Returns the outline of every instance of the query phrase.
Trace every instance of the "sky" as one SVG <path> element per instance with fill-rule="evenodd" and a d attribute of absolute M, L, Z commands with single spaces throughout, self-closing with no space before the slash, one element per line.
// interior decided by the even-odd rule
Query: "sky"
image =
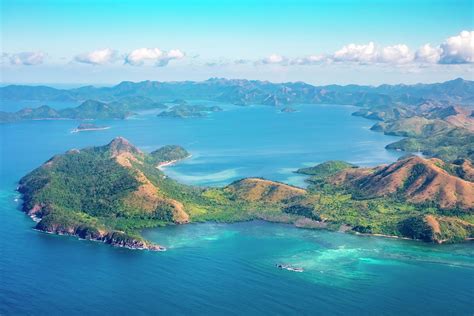
<path fill-rule="evenodd" d="M 158 80 L 162 81 L 205 80 L 211 77 L 237 78 L 267 80 L 275 82 L 302 81 L 314 84 L 365 84 L 439 82 L 460 77 L 473 80 L 474 60 L 474 0 L 430 0 L 357 0 L 279 0 L 244 1 L 235 0 L 203 1 L 79 0 L 1 0 L 1 83 L 50 84 L 89 84 L 108 85 L 124 81 Z"/>

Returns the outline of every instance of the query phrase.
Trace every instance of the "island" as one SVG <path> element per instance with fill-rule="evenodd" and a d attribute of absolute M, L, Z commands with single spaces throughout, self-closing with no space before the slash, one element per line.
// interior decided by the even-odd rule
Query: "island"
<path fill-rule="evenodd" d="M 435 158 L 427 159 L 415 156 L 407 156 L 391 164 L 370 168 L 361 168 L 344 162 L 332 161 L 297 171 L 309 175 L 310 186 L 305 189 L 261 178 L 245 178 L 220 188 L 204 188 L 185 185 L 167 177 L 159 168 L 164 163 L 189 157 L 189 152 L 178 146 L 167 146 L 146 154 L 124 138 L 118 137 L 105 146 L 76 149 L 55 156 L 20 180 L 18 190 L 22 194 L 24 211 L 37 220 L 36 229 L 50 233 L 72 235 L 132 249 L 165 250 L 164 246 L 148 242 L 139 233 L 144 228 L 209 221 L 228 222 L 259 220 L 292 224 L 298 227 L 337 230 L 358 234 L 381 235 L 422 240 L 435 243 L 458 242 L 474 238 L 474 168 L 468 160 L 447 163 Z"/>
<path fill-rule="evenodd" d="M 190 153 L 182 147 L 177 145 L 166 145 L 150 153 L 154 160 L 157 165 L 157 168 L 159 168 L 173 164 L 181 160 L 191 157 Z"/>
<path fill-rule="evenodd" d="M 179 105 L 173 106 L 170 110 L 161 112 L 158 116 L 159 117 L 183 118 L 196 117 L 204 117 L 213 112 L 219 112 L 223 109 L 218 106 L 191 105 L 184 104 L 186 105 Z"/>
<path fill-rule="evenodd" d="M 94 131 L 105 130 L 111 128 L 108 126 L 100 126 L 90 123 L 81 123 L 81 124 L 71 131 L 71 133 L 75 133 L 87 131 Z"/>
<path fill-rule="evenodd" d="M 400 136 L 405 138 L 387 145 L 387 149 L 411 152 L 421 152 L 427 156 L 436 157 L 448 161 L 453 161 L 460 158 L 474 160 L 474 119 L 473 114 L 474 110 L 469 107 L 451 106 L 434 102 L 427 102 L 415 107 L 401 106 L 388 106 L 366 107 L 355 112 L 352 114 L 379 121 L 372 126 L 371 130 L 384 133 L 388 135 Z"/>
<path fill-rule="evenodd" d="M 95 100 L 86 100 L 76 107 L 57 110 L 49 106 L 45 105 L 35 108 L 26 108 L 16 112 L 8 112 L 0 111 L 0 123 L 12 123 L 27 120 L 56 120 L 77 119 L 81 120 L 104 119 L 125 119 L 135 114 L 135 111 L 149 110 L 154 109 L 164 109 L 168 107 L 161 103 L 155 102 L 150 99 L 143 97 L 125 97 L 109 103 Z"/>

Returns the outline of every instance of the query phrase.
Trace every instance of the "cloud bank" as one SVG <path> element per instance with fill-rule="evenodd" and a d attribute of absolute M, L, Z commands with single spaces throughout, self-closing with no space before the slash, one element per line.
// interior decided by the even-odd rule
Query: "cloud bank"
<path fill-rule="evenodd" d="M 398 65 L 419 63 L 420 64 L 465 64 L 474 63 L 474 31 L 463 31 L 457 35 L 450 37 L 438 46 L 433 46 L 430 44 L 425 44 L 413 52 L 406 44 L 397 44 L 389 46 L 379 46 L 372 42 L 365 44 L 358 44 L 352 43 L 348 44 L 331 54 L 319 54 L 296 58 L 291 59 L 287 57 L 277 54 L 273 54 L 256 62 L 257 65 L 261 65 L 276 64 L 285 66 L 288 65 L 312 65 L 326 63 L 341 63 L 365 65 L 380 64 Z"/>
<path fill-rule="evenodd" d="M 222 67 L 236 65 L 245 65 L 264 66 L 268 65 L 287 66 L 301 66 L 331 64 L 382 65 L 390 65 L 395 67 L 425 65 L 451 65 L 474 64 L 474 32 L 466 30 L 448 38 L 439 45 L 425 44 L 415 50 L 410 49 L 406 44 L 401 43 L 385 46 L 381 46 L 372 41 L 368 43 L 350 43 L 331 53 L 320 53 L 291 58 L 280 54 L 275 53 L 261 59 L 211 60 L 205 60 L 202 65 L 213 67 Z M 139 48 L 123 54 L 111 48 L 104 48 L 80 54 L 74 57 L 74 62 L 93 65 L 105 65 L 114 63 L 119 61 L 123 64 L 133 66 L 150 66 L 163 67 L 168 65 L 171 61 L 184 59 L 187 55 L 179 49 L 173 49 L 168 51 L 157 48 Z M 42 52 L 29 51 L 12 54 L 2 53 L 2 64 L 21 65 L 28 66 L 42 64 L 47 56 Z"/>
<path fill-rule="evenodd" d="M 474 31 L 462 31 L 459 35 L 450 37 L 442 44 L 440 46 L 441 51 L 440 58 L 439 62 L 443 64 L 455 64 L 474 63 Z"/>
<path fill-rule="evenodd" d="M 158 48 L 142 48 L 134 50 L 125 57 L 125 63 L 134 66 L 141 66 L 150 63 L 154 64 L 155 66 L 162 67 L 167 65 L 172 60 L 176 60 L 184 58 L 185 54 L 181 50 L 177 49 L 171 50 L 167 52 L 162 50 Z"/>

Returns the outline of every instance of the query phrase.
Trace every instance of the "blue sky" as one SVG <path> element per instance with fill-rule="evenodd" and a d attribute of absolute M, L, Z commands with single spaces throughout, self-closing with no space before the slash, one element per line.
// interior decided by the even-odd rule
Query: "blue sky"
<path fill-rule="evenodd" d="M 2 82 L 39 83 L 90 83 L 109 84 L 124 80 L 201 80 L 214 76 L 234 78 L 264 79 L 274 81 L 305 81 L 318 84 L 335 83 L 360 83 L 364 84 L 430 82 L 447 80 L 460 76 L 466 78 L 473 75 L 473 1 L 406 1 L 344 1 L 340 0 L 326 1 L 196 1 L 44 0 L 38 1 L 2 0 L 2 48 Z"/>

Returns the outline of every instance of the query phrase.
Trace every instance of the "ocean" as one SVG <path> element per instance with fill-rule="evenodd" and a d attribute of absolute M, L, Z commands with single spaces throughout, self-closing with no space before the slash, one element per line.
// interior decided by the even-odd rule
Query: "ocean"
<path fill-rule="evenodd" d="M 106 144 L 115 136 L 123 136 L 144 151 L 150 151 L 167 144 L 182 145 L 193 156 L 164 170 L 167 175 L 185 183 L 202 186 L 222 186 L 244 177 L 257 176 L 305 187 L 305 177 L 294 173 L 296 169 L 329 160 L 344 160 L 363 166 L 371 166 L 394 161 L 404 153 L 385 151 L 385 145 L 398 139 L 370 131 L 371 121 L 351 115 L 355 107 L 334 105 L 298 105 L 296 113 L 283 113 L 269 106 L 240 107 L 218 103 L 224 110 L 203 118 L 176 119 L 156 117 L 157 111 L 143 112 L 127 120 L 97 121 L 97 125 L 111 126 L 108 130 L 75 133 L 69 132 L 81 122 L 71 120 L 57 121 L 30 121 L 0 125 L 0 315 L 34 314 L 100 314 L 227 315 L 280 314 L 311 315 L 319 314 L 436 315 L 473 315 L 474 244 L 439 245 L 377 237 L 364 237 L 329 231 L 300 229 L 287 225 L 258 222 L 227 224 L 205 223 L 144 230 L 146 238 L 168 247 L 167 252 L 152 252 L 115 248 L 100 243 L 42 233 L 33 229 L 35 223 L 20 210 L 21 204 L 16 188 L 19 179 L 54 155 L 70 149 Z M 304 268 L 303 273 L 277 269 L 276 264 L 289 264 Z M 7 105 L 12 110 L 22 107 L 17 104 Z M 196 100 L 196 104 L 217 104 Z"/>

